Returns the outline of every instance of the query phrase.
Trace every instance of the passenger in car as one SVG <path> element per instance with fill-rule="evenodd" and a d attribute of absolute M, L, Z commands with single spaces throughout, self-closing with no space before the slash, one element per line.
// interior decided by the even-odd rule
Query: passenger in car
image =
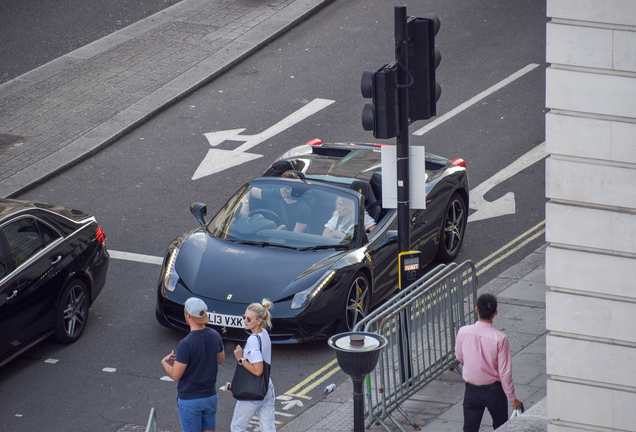
<path fill-rule="evenodd" d="M 267 206 L 268 209 L 279 215 L 287 228 L 291 229 L 295 232 L 305 232 L 310 222 L 310 208 L 304 201 L 298 200 L 291 196 L 292 186 L 285 185 L 277 189 L 267 189 L 263 190 L 257 187 L 250 189 L 242 200 L 242 204 L 240 212 L 240 217 L 247 217 L 250 212 L 249 205 L 252 198 L 263 200 Z M 286 171 L 279 177 L 286 178 L 293 178 L 300 179 L 299 175 L 292 171 Z"/>
<path fill-rule="evenodd" d="M 338 197 L 336 200 L 336 207 L 330 220 L 325 225 L 322 235 L 326 237 L 344 238 L 348 231 L 352 229 L 356 224 L 355 215 L 355 205 L 354 201 L 343 197 Z M 371 232 L 375 227 L 376 223 L 365 210 L 364 213 L 364 225 L 367 233 Z"/>

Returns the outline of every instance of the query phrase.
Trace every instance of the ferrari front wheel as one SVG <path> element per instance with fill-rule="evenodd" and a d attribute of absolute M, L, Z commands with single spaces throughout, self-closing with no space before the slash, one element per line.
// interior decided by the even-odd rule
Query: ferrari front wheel
<path fill-rule="evenodd" d="M 340 327 L 339 332 L 343 332 L 352 331 L 358 322 L 359 322 L 368 314 L 370 297 L 370 285 L 366 277 L 363 273 L 357 273 L 353 279 L 348 292 L 344 316 Z"/>

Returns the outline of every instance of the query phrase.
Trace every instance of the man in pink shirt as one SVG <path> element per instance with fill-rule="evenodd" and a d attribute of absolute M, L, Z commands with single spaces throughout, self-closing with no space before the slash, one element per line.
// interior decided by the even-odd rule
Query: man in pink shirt
<path fill-rule="evenodd" d="M 478 320 L 475 324 L 462 327 L 458 333 L 455 345 L 456 358 L 464 365 L 462 375 L 466 383 L 463 405 L 464 415 L 464 432 L 475 432 L 479 430 L 485 408 L 488 408 L 493 420 L 493 429 L 496 429 L 508 420 L 508 400 L 514 409 L 520 409 L 522 404 L 515 396 L 514 387 L 512 379 L 512 364 L 509 343 L 507 336 L 493 327 L 492 322 L 497 313 L 497 302 L 496 297 L 490 294 L 483 294 L 478 298 L 476 310 L 479 316 Z"/>

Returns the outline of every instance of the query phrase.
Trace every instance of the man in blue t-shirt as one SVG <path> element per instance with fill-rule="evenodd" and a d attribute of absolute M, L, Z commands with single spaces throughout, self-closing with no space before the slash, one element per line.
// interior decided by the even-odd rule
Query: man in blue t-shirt
<path fill-rule="evenodd" d="M 207 312 L 207 305 L 200 299 L 191 296 L 185 303 L 184 315 L 191 331 L 179 344 L 175 355 L 174 350 L 160 362 L 170 378 L 178 382 L 178 410 L 182 428 L 184 432 L 215 431 L 216 414 L 218 402 L 218 396 L 216 392 L 216 381 L 218 365 L 222 364 L 225 358 L 223 342 L 221 337 L 217 331 L 205 326 L 209 319 Z"/>

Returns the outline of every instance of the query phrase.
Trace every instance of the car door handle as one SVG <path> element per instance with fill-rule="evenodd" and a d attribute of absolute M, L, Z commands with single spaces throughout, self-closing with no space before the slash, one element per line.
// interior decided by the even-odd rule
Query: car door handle
<path fill-rule="evenodd" d="M 6 301 L 9 301 L 14 298 L 18 294 L 18 290 L 14 290 L 11 294 L 11 295 L 6 298 Z"/>
<path fill-rule="evenodd" d="M 60 254 L 56 259 L 51 262 L 51 265 L 54 265 L 58 263 L 62 258 L 62 257 Z"/>

